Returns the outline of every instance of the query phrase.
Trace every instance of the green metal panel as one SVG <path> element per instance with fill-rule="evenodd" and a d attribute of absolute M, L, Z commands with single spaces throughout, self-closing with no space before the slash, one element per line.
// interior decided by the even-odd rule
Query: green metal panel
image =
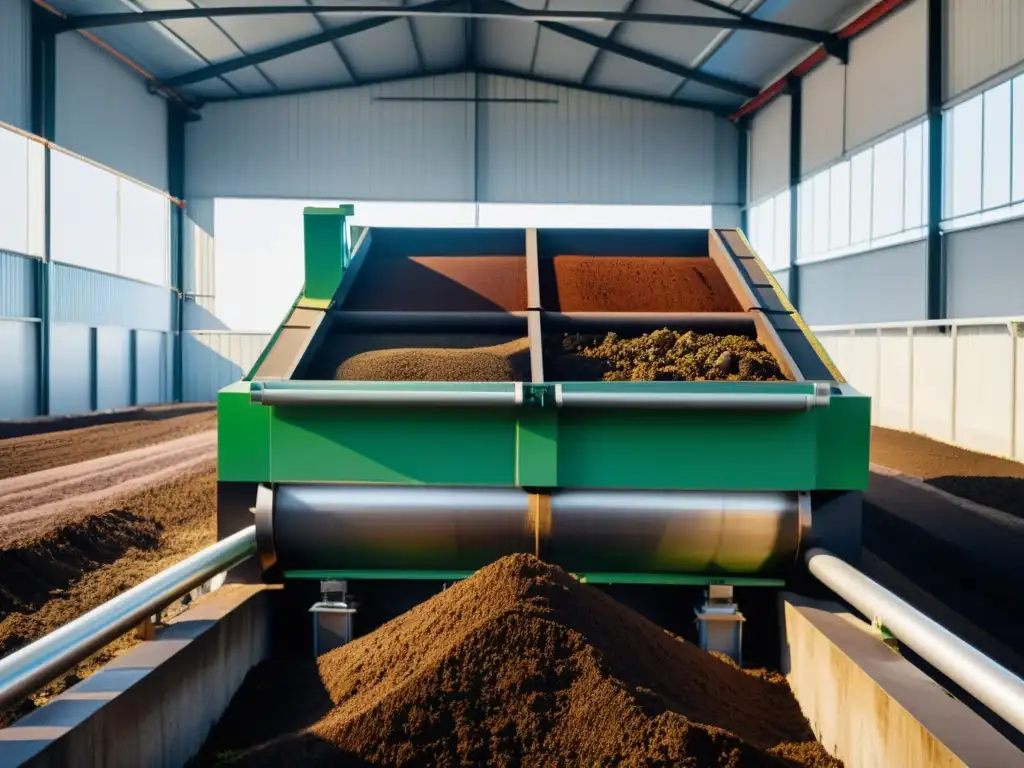
<path fill-rule="evenodd" d="M 523 408 L 520 412 L 516 427 L 516 461 L 515 484 L 522 487 L 555 487 L 558 483 L 558 441 L 559 421 L 557 412 L 552 408 L 543 408 L 531 406 Z"/>
<path fill-rule="evenodd" d="M 249 384 L 245 382 L 237 382 L 221 390 L 218 395 L 218 477 L 219 481 L 264 482 L 270 480 L 270 430 L 271 410 L 250 403 Z"/>
<path fill-rule="evenodd" d="M 334 297 L 348 262 L 348 251 L 346 217 L 353 214 L 354 206 L 341 206 L 337 208 L 322 208 L 308 207 L 304 209 L 304 229 L 305 275 L 304 298 L 316 302 L 321 302 L 326 306 Z"/>
<path fill-rule="evenodd" d="M 515 482 L 516 413 L 510 409 L 392 408 L 363 406 L 326 409 L 319 407 L 274 407 L 270 425 L 270 480 L 277 482 L 340 482 L 510 486 Z"/>
<path fill-rule="evenodd" d="M 816 489 L 843 490 L 867 490 L 869 478 L 871 424 L 870 419 L 871 399 L 858 393 L 848 385 L 839 385 L 843 395 L 832 399 L 830 408 L 822 410 L 816 414 L 818 427 L 818 453 Z"/>
<path fill-rule="evenodd" d="M 628 584 L 690 586 L 699 586 L 717 584 L 726 584 L 739 587 L 751 586 L 766 587 L 781 587 L 785 585 L 785 580 L 750 577 L 720 577 L 703 575 L 673 574 L 623 573 L 605 572 L 601 573 L 579 573 L 573 574 L 580 582 L 594 584 Z M 327 580 L 421 580 L 458 581 L 471 577 L 476 571 L 442 570 L 421 570 L 411 571 L 377 570 L 295 570 L 283 572 L 284 579 Z"/>

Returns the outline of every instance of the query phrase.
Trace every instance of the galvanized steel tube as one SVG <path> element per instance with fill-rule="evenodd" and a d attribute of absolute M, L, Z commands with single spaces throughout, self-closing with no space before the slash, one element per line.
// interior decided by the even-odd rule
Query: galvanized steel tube
<path fill-rule="evenodd" d="M 346 388 L 333 389 L 321 388 L 253 388 L 250 395 L 251 401 L 265 405 L 282 406 L 342 406 L 361 405 L 398 406 L 463 407 L 514 407 L 523 404 L 522 385 L 516 384 L 513 389 L 499 391 L 445 390 Z"/>
<path fill-rule="evenodd" d="M 243 562 L 256 551 L 255 528 L 249 527 L 230 536 L 152 577 L 25 647 L 0 660 L 0 708 L 11 706 L 47 683 L 112 640 L 129 631 L 147 618 L 215 575 Z"/>
<path fill-rule="evenodd" d="M 272 524 L 276 561 L 282 570 L 378 569 L 393 570 L 473 570 L 513 552 L 533 552 L 534 534 L 527 491 L 516 488 L 488 488 L 335 485 L 279 485 L 274 488 Z"/>
<path fill-rule="evenodd" d="M 880 621 L 893 635 L 954 682 L 1019 731 L 1024 733 L 1024 681 L 913 607 L 834 555 L 820 548 L 813 548 L 804 555 L 810 572 L 824 584 L 870 619 Z"/>
<path fill-rule="evenodd" d="M 556 386 L 555 400 L 558 407 L 675 410 L 704 410 L 758 412 L 768 411 L 789 412 L 809 411 L 816 407 L 829 407 L 830 395 L 828 385 L 816 385 L 814 393 L 803 393 L 781 392 L 776 394 L 766 393 L 640 392 L 614 391 L 599 392 L 593 391 L 565 391 L 561 385 Z"/>
<path fill-rule="evenodd" d="M 809 494 L 768 492 L 602 491 L 559 491 L 547 496 L 532 496 L 518 488 L 465 488 L 334 485 L 279 485 L 274 488 L 270 523 L 273 528 L 260 535 L 261 542 L 271 542 L 273 551 L 260 554 L 286 570 L 378 569 L 387 570 L 475 570 L 507 554 L 530 551 L 570 570 L 634 573 L 726 574 L 750 576 L 782 576 L 795 566 L 810 526 Z"/>
<path fill-rule="evenodd" d="M 551 494 L 551 530 L 548 551 L 551 560 L 570 570 L 762 576 L 782 576 L 797 564 L 801 542 L 808 536 L 811 522 L 809 494 L 770 492 L 627 491 L 607 490 L 564 490 Z"/>

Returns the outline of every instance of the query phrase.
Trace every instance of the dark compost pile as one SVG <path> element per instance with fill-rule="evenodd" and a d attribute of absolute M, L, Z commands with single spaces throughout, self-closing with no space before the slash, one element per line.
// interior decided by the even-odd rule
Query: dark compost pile
<path fill-rule="evenodd" d="M 815 739 L 784 679 L 774 673 L 748 673 L 670 634 L 598 590 L 527 554 L 503 558 L 369 634 L 320 657 L 318 674 L 279 674 L 277 685 L 267 685 L 267 664 L 251 673 L 196 762 L 203 765 L 590 765 L 759 766 L 839 766 Z M 288 723 L 288 732 L 264 730 L 263 723 Z"/>
<path fill-rule="evenodd" d="M 546 373 L 550 380 L 660 381 L 713 381 L 717 380 L 780 381 L 787 380 L 774 356 L 758 341 L 745 336 L 677 331 L 662 329 L 635 337 L 622 337 L 615 333 L 601 335 L 568 334 L 561 338 L 554 337 L 548 344 Z"/>

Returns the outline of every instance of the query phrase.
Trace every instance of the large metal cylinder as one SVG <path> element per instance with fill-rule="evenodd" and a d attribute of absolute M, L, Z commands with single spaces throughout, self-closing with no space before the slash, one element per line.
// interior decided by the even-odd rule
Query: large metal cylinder
<path fill-rule="evenodd" d="M 475 570 L 509 553 L 530 552 L 576 573 L 637 573 L 775 577 L 783 575 L 795 564 L 810 527 L 809 494 L 773 492 L 721 492 L 564 490 L 540 497 L 515 488 L 457 488 L 331 485 L 282 485 L 261 490 L 257 513 L 258 540 L 264 568 L 275 564 L 284 571 L 371 570 Z"/>

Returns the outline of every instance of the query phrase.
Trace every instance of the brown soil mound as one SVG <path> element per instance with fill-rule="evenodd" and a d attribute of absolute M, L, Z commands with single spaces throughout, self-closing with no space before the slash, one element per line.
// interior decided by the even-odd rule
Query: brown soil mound
<path fill-rule="evenodd" d="M 390 258 L 368 259 L 344 304 L 346 310 L 397 311 L 509 311 L 526 310 L 527 300 L 525 256 L 438 256 L 424 257 L 412 256 L 407 258 Z"/>
<path fill-rule="evenodd" d="M 556 306 L 562 312 L 602 311 L 611 312 L 738 312 L 742 309 L 717 266 L 709 257 L 593 257 L 570 255 L 561 255 L 553 258 L 553 269 L 557 293 Z M 556 309 L 545 299 L 545 308 Z"/>
<path fill-rule="evenodd" d="M 49 533 L 0 551 L 0 656 L 6 655 L 105 602 L 216 540 L 216 469 L 208 466 L 166 484 L 123 496 L 73 520 L 55 521 Z M 0 714 L 0 724 L 7 723 L 76 683 L 137 641 L 132 634 L 116 640 L 12 710 Z"/>
<path fill-rule="evenodd" d="M 337 367 L 335 380 L 388 381 L 429 381 L 452 382 L 458 381 L 499 382 L 520 380 L 527 377 L 528 371 L 525 367 L 528 359 L 529 342 L 526 338 L 499 345 L 466 349 L 452 348 L 405 348 L 376 350 L 361 353 L 348 358 Z"/>
<path fill-rule="evenodd" d="M 245 751 L 216 755 L 222 765 L 451 765 L 455 764 L 554 765 L 838 766 L 815 740 L 784 680 L 776 675 L 752 676 L 671 635 L 599 591 L 526 554 L 500 560 L 366 636 L 320 657 L 320 678 L 334 708 L 313 725 Z"/>
<path fill-rule="evenodd" d="M 748 380 L 753 381 L 787 381 L 774 357 L 760 342 L 743 336 L 733 335 L 701 334 L 691 331 L 684 333 L 664 329 L 632 338 L 620 338 L 615 332 L 602 336 L 567 334 L 561 341 L 561 348 L 548 351 L 552 363 L 553 380 L 664 381 Z"/>
<path fill-rule="evenodd" d="M 48 431 L 52 422 L 41 422 L 39 429 L 47 433 L 0 439 L 0 479 L 21 475 L 122 452 L 213 429 L 216 427 L 216 412 L 212 408 L 202 412 L 168 417 L 174 411 L 137 411 L 139 419 L 59 431 Z"/>

